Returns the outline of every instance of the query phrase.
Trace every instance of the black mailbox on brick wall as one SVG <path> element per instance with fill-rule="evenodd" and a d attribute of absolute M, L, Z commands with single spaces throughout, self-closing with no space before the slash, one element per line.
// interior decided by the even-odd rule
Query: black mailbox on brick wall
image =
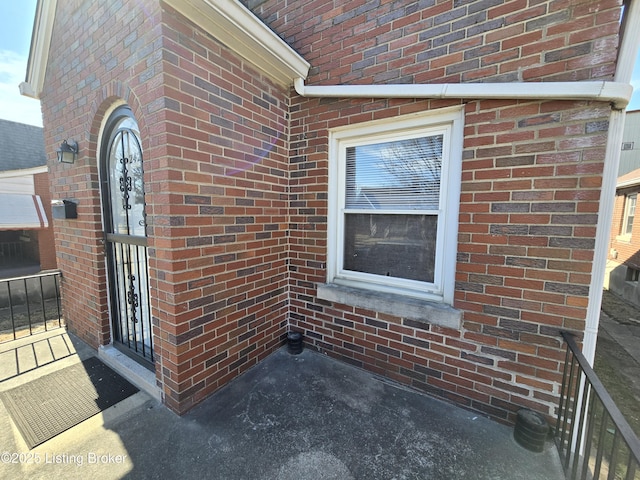
<path fill-rule="evenodd" d="M 75 202 L 68 200 L 52 200 L 52 215 L 54 219 L 77 219 L 77 206 Z"/>

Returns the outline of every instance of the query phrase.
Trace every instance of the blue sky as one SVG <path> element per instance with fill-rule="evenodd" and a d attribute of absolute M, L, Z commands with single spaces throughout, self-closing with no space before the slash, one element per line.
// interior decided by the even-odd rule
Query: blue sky
<path fill-rule="evenodd" d="M 36 0 L 0 0 L 0 118 L 33 125 L 42 126 L 42 119 L 39 101 L 20 95 L 18 85 L 24 81 L 35 11 Z"/>
<path fill-rule="evenodd" d="M 25 76 L 35 9 L 36 0 L 0 0 L 0 118 L 33 125 L 42 126 L 42 120 L 39 101 L 20 96 L 18 86 L 23 81 Z M 639 53 L 632 82 L 636 91 L 627 110 L 640 110 L 640 55 Z"/>

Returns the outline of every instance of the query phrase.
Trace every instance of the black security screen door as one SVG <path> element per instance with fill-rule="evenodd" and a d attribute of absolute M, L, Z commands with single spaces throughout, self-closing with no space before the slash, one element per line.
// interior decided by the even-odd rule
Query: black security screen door
<path fill-rule="evenodd" d="M 149 283 L 142 153 L 138 126 L 129 109 L 121 106 L 111 116 L 104 136 L 102 188 L 105 216 L 106 242 L 114 345 L 126 346 L 126 350 L 153 363 L 154 358 L 149 297 Z"/>

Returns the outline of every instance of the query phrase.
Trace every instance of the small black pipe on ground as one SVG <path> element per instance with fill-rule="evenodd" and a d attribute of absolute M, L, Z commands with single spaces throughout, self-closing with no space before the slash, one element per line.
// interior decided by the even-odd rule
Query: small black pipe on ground
<path fill-rule="evenodd" d="M 303 334 L 299 332 L 295 332 L 291 331 L 293 332 L 288 332 L 287 337 L 287 344 L 288 352 L 293 355 L 296 355 L 301 353 L 303 349 Z"/>
<path fill-rule="evenodd" d="M 545 440 L 548 438 L 549 426 L 545 418 L 536 412 L 528 409 L 522 409 L 517 412 L 517 418 L 514 430 L 514 437 L 518 444 L 531 451 L 536 452 L 541 452 L 544 450 Z"/>

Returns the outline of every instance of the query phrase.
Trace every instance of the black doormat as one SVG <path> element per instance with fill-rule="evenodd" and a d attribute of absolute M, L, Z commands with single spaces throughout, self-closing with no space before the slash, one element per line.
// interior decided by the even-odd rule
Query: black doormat
<path fill-rule="evenodd" d="M 42 377 L 13 389 L 0 393 L 0 397 L 11 417 L 30 449 L 50 439 L 137 392 L 137 388 L 96 358 L 93 357 L 80 363 Z"/>

